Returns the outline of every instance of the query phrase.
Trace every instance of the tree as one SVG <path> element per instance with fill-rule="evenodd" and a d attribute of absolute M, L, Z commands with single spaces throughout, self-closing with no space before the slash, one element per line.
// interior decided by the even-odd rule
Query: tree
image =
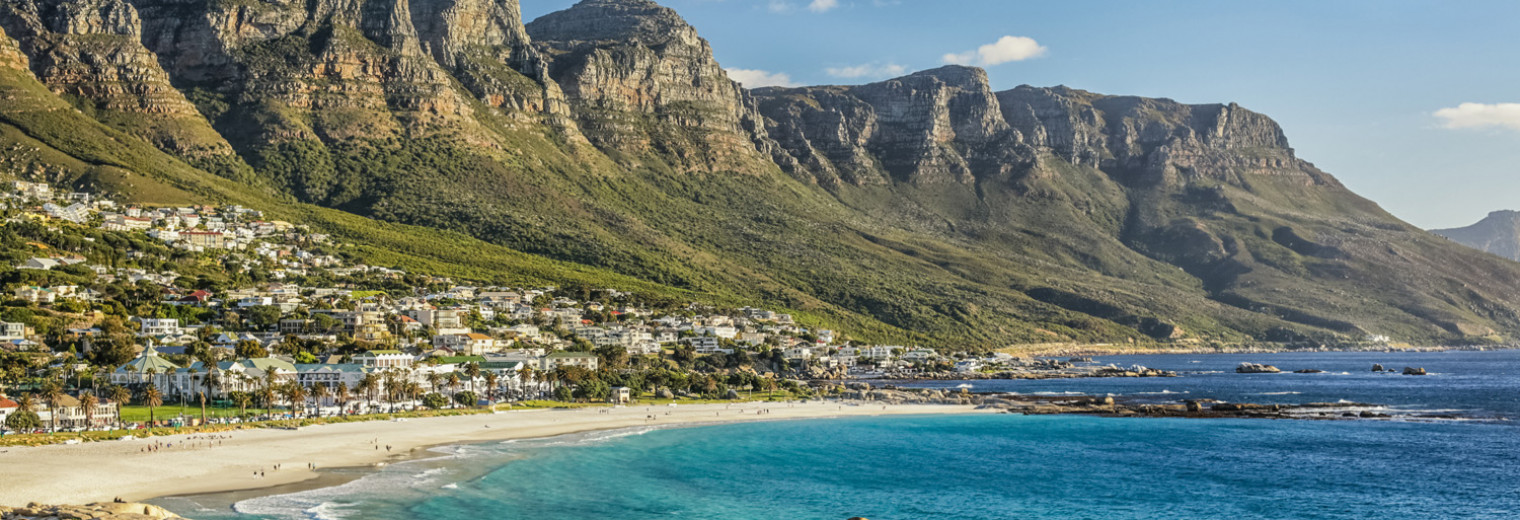
<path fill-rule="evenodd" d="M 316 384 L 312 386 L 311 391 L 312 398 L 315 400 L 319 416 L 325 399 L 331 396 L 331 390 L 328 386 L 321 384 Z"/>
<path fill-rule="evenodd" d="M 372 373 L 366 373 L 361 379 L 359 383 L 359 388 L 361 392 L 365 394 L 367 402 L 366 407 L 374 401 L 375 393 L 378 388 L 380 381 L 379 377 Z"/>
<path fill-rule="evenodd" d="M 494 402 L 495 400 L 495 395 L 499 378 L 498 374 L 492 370 L 485 373 L 485 382 L 487 386 L 486 391 L 486 400 Z"/>
<path fill-rule="evenodd" d="M 468 407 L 473 407 L 479 402 L 479 396 L 472 391 L 463 391 L 454 394 L 455 401 L 459 404 Z"/>
<path fill-rule="evenodd" d="M 207 424 L 207 405 L 208 395 L 211 394 L 220 383 L 219 377 L 215 371 L 215 366 L 208 363 L 206 375 L 201 379 L 202 387 L 199 396 L 201 411 L 201 424 Z"/>
<path fill-rule="evenodd" d="M 57 419 L 60 414 L 60 406 L 61 402 L 67 395 L 63 390 L 62 386 L 57 381 L 49 380 L 43 384 L 41 391 L 42 396 L 48 403 L 50 415 L 50 430 L 56 432 L 57 430 Z"/>
<path fill-rule="evenodd" d="M 39 416 L 35 412 L 28 410 L 19 410 L 8 415 L 4 423 L 5 427 L 11 430 L 19 432 L 27 432 L 37 430 L 43 426 Z"/>
<path fill-rule="evenodd" d="M 433 392 L 425 395 L 422 400 L 422 404 L 427 407 L 436 410 L 442 409 L 449 404 L 449 400 L 441 394 Z"/>
<path fill-rule="evenodd" d="M 229 392 L 228 396 L 239 408 L 240 412 L 239 417 L 246 417 L 246 410 L 252 401 L 252 396 L 247 392 L 239 391 Z"/>
<path fill-rule="evenodd" d="M 339 403 L 340 411 L 340 415 L 345 415 L 347 410 L 347 405 L 351 397 L 351 392 L 346 382 L 339 382 L 335 391 L 335 398 Z"/>
<path fill-rule="evenodd" d="M 282 392 L 290 404 L 290 409 L 293 417 L 299 418 L 302 410 L 305 406 L 305 402 L 308 395 L 307 389 L 298 383 L 294 382 L 290 382 L 283 386 Z"/>
<path fill-rule="evenodd" d="M 475 389 L 475 381 L 481 376 L 482 370 L 479 364 L 480 363 L 472 362 L 464 365 L 464 374 L 468 376 L 470 389 L 473 393 Z"/>
<path fill-rule="evenodd" d="M 518 370 L 519 382 L 519 389 L 522 394 L 525 394 L 521 397 L 527 397 L 526 392 L 526 385 L 533 382 L 535 375 L 534 368 L 525 364 L 522 368 Z"/>
<path fill-rule="evenodd" d="M 235 347 L 235 354 L 240 358 L 262 358 L 269 357 L 268 351 L 256 341 L 250 340 L 245 340 L 237 343 Z"/>
<path fill-rule="evenodd" d="M 86 391 L 81 393 L 79 399 L 86 420 L 85 427 L 87 430 L 93 428 L 93 421 L 96 409 L 99 404 L 99 399 L 94 393 Z"/>
<path fill-rule="evenodd" d="M 117 415 L 118 424 L 122 422 L 121 410 L 122 404 L 131 399 L 131 392 L 125 387 L 117 385 L 111 385 L 105 389 L 106 395 L 109 400 L 113 402 Z"/>
<path fill-rule="evenodd" d="M 143 389 L 143 403 L 149 407 L 150 417 L 150 427 L 156 424 L 155 408 L 163 405 L 163 396 L 154 383 L 150 383 Z"/>
<path fill-rule="evenodd" d="M 628 364 L 630 359 L 626 348 L 621 345 L 610 344 L 605 346 L 596 348 L 594 352 L 600 359 L 600 366 L 612 369 L 618 369 L 625 368 Z"/>

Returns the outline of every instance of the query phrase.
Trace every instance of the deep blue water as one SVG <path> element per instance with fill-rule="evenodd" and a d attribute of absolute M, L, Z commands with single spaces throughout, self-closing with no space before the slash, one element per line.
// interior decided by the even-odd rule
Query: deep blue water
<path fill-rule="evenodd" d="M 395 465 L 340 487 L 239 501 L 236 512 L 175 499 L 160 502 L 193 518 L 357 518 L 387 520 L 570 519 L 838 519 L 1113 519 L 1234 518 L 1239 519 L 1520 518 L 1520 429 L 1506 421 L 1448 422 L 1130 419 L 1055 416 L 990 415 L 786 421 L 659 430 L 635 430 L 448 448 L 438 459 Z M 1264 356 L 1156 356 L 1111 360 L 1189 372 L 1175 379 L 975 382 L 1019 392 L 1188 392 L 1188 396 L 1258 401 L 1281 396 L 1288 402 L 1343 399 L 1394 403 L 1414 409 L 1462 409 L 1502 416 L 1519 411 L 1520 352 L 1430 354 L 1311 354 Z M 1250 375 L 1211 373 L 1232 368 L 1241 360 L 1273 363 L 1285 369 L 1315 368 L 1348 374 Z M 1374 361 L 1399 369 L 1406 361 L 1436 373 L 1426 378 L 1364 374 Z"/>

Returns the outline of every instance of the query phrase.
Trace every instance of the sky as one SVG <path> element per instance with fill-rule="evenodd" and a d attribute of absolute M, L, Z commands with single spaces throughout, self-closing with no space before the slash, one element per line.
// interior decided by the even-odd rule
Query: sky
<path fill-rule="evenodd" d="M 712 44 L 718 61 L 746 86 L 867 83 L 952 63 L 986 67 L 996 91 L 1024 84 L 1039 86 L 1063 85 L 1101 93 L 1164 97 L 1187 103 L 1236 103 L 1277 120 L 1298 154 L 1400 218 L 1427 229 L 1470 225 L 1495 209 L 1520 209 L 1520 38 L 1515 38 L 1520 2 L 1471 0 L 1460 2 L 1384 0 L 1119 1 L 909 0 L 656 0 L 675 9 Z M 574 0 L 521 0 L 525 20 L 565 8 Z"/>

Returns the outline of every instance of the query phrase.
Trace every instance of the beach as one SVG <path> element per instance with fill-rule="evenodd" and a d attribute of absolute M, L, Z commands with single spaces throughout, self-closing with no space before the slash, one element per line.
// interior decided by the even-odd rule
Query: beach
<path fill-rule="evenodd" d="M 0 471 L 6 485 L 0 487 L 0 505 L 21 506 L 30 503 L 87 503 L 121 499 L 135 501 L 167 496 L 247 490 L 289 485 L 318 478 L 321 468 L 368 466 L 412 458 L 414 452 L 430 446 L 552 436 L 589 431 L 636 427 L 858 416 L 993 413 L 969 406 L 814 403 L 769 403 L 761 402 L 668 406 L 639 406 L 509 411 L 488 414 L 318 425 L 295 430 L 254 429 L 208 434 L 163 436 L 132 440 L 0 449 Z"/>

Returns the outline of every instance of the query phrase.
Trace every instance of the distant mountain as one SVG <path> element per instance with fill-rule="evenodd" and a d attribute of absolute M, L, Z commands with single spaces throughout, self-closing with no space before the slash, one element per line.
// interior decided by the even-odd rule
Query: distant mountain
<path fill-rule="evenodd" d="M 866 85 L 747 89 L 729 79 L 706 41 L 673 10 L 645 0 L 588 0 L 525 24 L 515 0 L 11 0 L 0 9 L 0 149 L 8 150 L 3 173 L 90 186 L 143 202 L 257 200 L 307 214 L 379 255 L 436 268 L 466 261 L 489 276 L 608 283 L 724 305 L 758 304 L 791 309 L 806 322 L 840 327 L 875 340 L 981 347 L 1037 342 L 1332 341 L 1380 334 L 1417 342 L 1484 342 L 1520 337 L 1520 265 L 1463 248 L 1400 221 L 1296 155 L 1277 123 L 1235 104 L 1186 105 L 1165 99 L 1105 95 L 1063 87 L 993 90 L 981 69 L 951 66 Z M 434 241 L 427 228 L 490 242 Z"/>
<path fill-rule="evenodd" d="M 1520 260 L 1520 212 L 1509 210 L 1493 211 L 1483 219 L 1473 225 L 1457 228 L 1432 230 L 1432 233 L 1446 237 L 1460 244 L 1513 260 Z"/>

